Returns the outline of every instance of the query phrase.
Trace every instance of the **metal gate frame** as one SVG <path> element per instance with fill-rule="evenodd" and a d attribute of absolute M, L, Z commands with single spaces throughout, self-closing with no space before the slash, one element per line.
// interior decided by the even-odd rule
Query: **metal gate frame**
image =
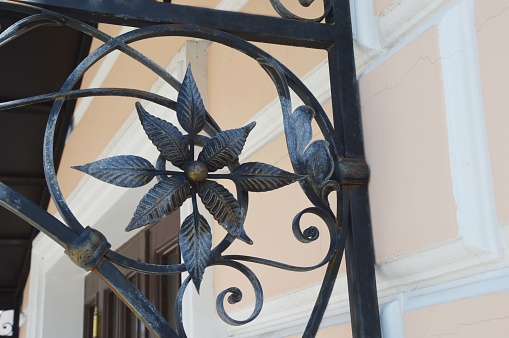
<path fill-rule="evenodd" d="M 250 281 L 256 293 L 256 305 L 251 317 L 243 321 L 233 320 L 224 310 L 223 301 L 238 302 L 242 296 L 238 288 L 229 288 L 218 296 L 216 305 L 220 318 L 232 325 L 242 325 L 255 319 L 263 305 L 263 291 L 258 279 L 243 262 L 252 262 L 293 271 L 308 271 L 327 264 L 327 269 L 319 295 L 303 337 L 315 337 L 333 289 L 345 251 L 353 337 L 381 337 L 374 267 L 375 263 L 367 187 L 370 172 L 365 162 L 353 48 L 349 0 L 324 0 L 324 13 L 319 18 L 305 19 L 293 14 L 278 0 L 268 0 L 281 18 L 193 7 L 145 0 L 119 1 L 42 0 L 0 1 L 0 9 L 24 13 L 30 15 L 0 34 L 0 47 L 31 29 L 47 25 L 68 26 L 101 40 L 105 43 L 83 61 L 70 76 L 59 92 L 0 104 L 0 111 L 36 102 L 54 101 L 46 131 L 44 154 L 44 163 L 47 185 L 66 225 L 0 182 L 0 204 L 55 240 L 78 266 L 98 273 L 156 337 L 186 337 L 182 323 L 181 302 L 184 290 L 191 281 L 198 290 L 205 268 L 214 265 L 227 265 L 243 273 Z M 109 183 L 127 187 L 141 186 L 156 177 L 159 182 L 141 202 L 128 230 L 154 222 L 174 211 L 188 198 L 192 199 L 195 211 L 183 221 L 180 239 L 184 262 L 174 267 L 135 262 L 112 251 L 105 237 L 96 230 L 83 227 L 68 208 L 56 181 L 52 146 L 54 129 L 64 100 L 96 95 L 129 96 L 152 101 L 176 111 L 181 126 L 189 135 L 182 135 L 175 126 L 152 116 L 138 103 L 137 110 L 147 135 L 162 153 L 154 167 L 147 160 L 134 156 L 121 156 L 102 160 L 75 168 Z M 196 37 L 227 45 L 257 60 L 261 67 L 272 79 L 280 97 L 287 143 L 294 174 L 259 162 L 239 164 L 238 157 L 253 125 L 223 132 L 204 108 L 190 70 L 181 84 L 163 69 L 129 46 L 130 42 L 162 35 Z M 300 217 L 307 213 L 315 214 L 327 224 L 331 239 L 329 252 L 321 263 L 312 267 L 298 267 L 248 256 L 225 256 L 221 253 L 236 239 L 252 242 L 242 227 L 248 206 L 248 192 L 268 191 L 298 181 L 313 206 L 296 215 L 292 227 L 296 238 L 304 243 L 316 240 L 319 231 L 313 227 L 300 229 Z M 73 86 L 93 63 L 113 50 L 118 50 L 132 57 L 159 75 L 179 92 L 177 103 L 150 93 L 116 88 L 73 90 Z M 326 50 L 328 55 L 334 126 L 330 123 L 317 100 L 292 72 L 271 56 L 246 41 L 260 42 Z M 191 275 L 183 284 L 177 301 L 178 335 L 148 301 L 118 270 L 114 264 L 144 273 L 163 274 L 188 271 Z M 216 248 L 211 248 L 210 228 L 198 211 L 197 196 L 201 198 L 206 208 L 228 233 Z M 105 23 L 141 28 L 112 39 L 87 23 Z M 318 123 L 325 140 L 310 142 L 311 118 Z M 237 199 L 214 179 L 232 179 L 237 186 Z M 290 91 L 294 92 L 306 104 L 292 111 Z M 337 192 L 337 211 L 330 208 L 326 195 Z M 149 198 L 164 195 L 165 207 L 157 209 Z M 166 171 L 166 162 L 170 162 L 183 171 Z M 213 174 L 215 170 L 227 166 L 230 174 Z M 298 0 L 302 6 L 309 6 L 315 0 Z M 204 148 L 196 158 L 194 151 L 195 145 Z M 17 337 L 17 322 L 13 332 Z"/>

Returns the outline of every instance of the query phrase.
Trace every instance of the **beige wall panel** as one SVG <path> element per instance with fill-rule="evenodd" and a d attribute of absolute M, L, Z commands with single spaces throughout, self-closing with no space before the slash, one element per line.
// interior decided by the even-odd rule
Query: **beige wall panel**
<path fill-rule="evenodd" d="M 371 169 L 371 179 L 369 187 L 376 256 L 379 263 L 406 253 L 428 247 L 457 236 L 456 207 L 453 197 L 443 89 L 442 82 L 437 27 L 432 27 L 359 81 L 363 124 L 367 162 Z"/>
<path fill-rule="evenodd" d="M 82 82 L 82 88 L 88 88 L 91 82 L 96 75 L 99 68 L 103 61 L 102 59 L 92 67 L 84 76 Z M 98 29 L 111 36 L 117 36 L 123 27 L 119 26 L 105 24 L 99 24 Z M 93 51 L 99 47 L 104 43 L 99 40 L 94 38 L 92 41 L 90 50 Z"/>
<path fill-rule="evenodd" d="M 378 15 L 382 14 L 386 8 L 390 6 L 393 3 L 397 1 L 393 0 L 374 0 L 374 6 L 375 14 Z"/>
<path fill-rule="evenodd" d="M 214 43 L 208 50 L 207 55 L 209 103 L 209 109 L 212 115 L 223 129 L 237 128 L 243 125 L 256 113 L 277 97 L 276 89 L 269 77 L 256 61 L 233 49 Z M 303 76 L 309 72 L 327 57 L 326 51 L 262 44 L 256 44 L 279 60 L 293 72 L 299 76 Z M 268 3 L 253 1 L 245 7 L 250 8 L 256 5 L 257 9 L 269 6 Z"/>
<path fill-rule="evenodd" d="M 474 298 L 470 298 L 423 308 L 407 312 L 403 316 L 404 322 L 405 338 L 427 338 L 438 337 L 477 338 L 481 337 L 492 338 L 505 338 L 509 336 L 509 308 L 507 305 L 509 302 L 509 292 L 502 292 Z"/>
<path fill-rule="evenodd" d="M 216 8 L 220 0 L 173 0 L 171 4 L 178 4 L 182 5 L 193 6 L 209 8 Z"/>
<path fill-rule="evenodd" d="M 509 143 L 509 134 L 507 130 L 509 123 L 509 116 L 508 112 L 509 100 L 507 80 L 509 69 L 507 62 L 509 58 L 509 44 L 505 43 L 505 36 L 509 29 L 509 1 L 495 0 L 491 1 L 475 1 L 475 16 L 477 35 L 478 51 L 484 108 L 494 189 L 498 219 L 501 224 L 509 225 L 509 174 L 509 157 L 507 151 Z"/>
<path fill-rule="evenodd" d="M 352 336 L 351 327 L 350 323 L 335 326 L 322 329 L 319 330 L 316 336 L 316 338 L 351 338 Z M 290 338 L 300 338 L 303 336 L 301 335 L 296 335 L 289 337 Z"/>

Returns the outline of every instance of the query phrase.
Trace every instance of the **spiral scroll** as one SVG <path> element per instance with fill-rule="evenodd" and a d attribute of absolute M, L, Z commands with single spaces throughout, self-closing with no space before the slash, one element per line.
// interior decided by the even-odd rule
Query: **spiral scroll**
<path fill-rule="evenodd" d="M 303 21 L 319 22 L 323 21 L 326 16 L 330 13 L 331 9 L 331 4 L 329 0 L 324 0 L 324 11 L 322 15 L 318 17 L 314 18 L 305 18 L 297 15 L 292 12 L 283 5 L 280 0 L 270 0 L 270 3 L 274 9 L 282 18 Z M 307 7 L 311 5 L 315 0 L 299 0 L 300 5 Z"/>

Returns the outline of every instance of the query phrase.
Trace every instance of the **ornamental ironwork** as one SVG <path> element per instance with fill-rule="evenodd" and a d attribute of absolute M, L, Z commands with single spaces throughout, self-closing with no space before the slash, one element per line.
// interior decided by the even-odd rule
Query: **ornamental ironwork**
<path fill-rule="evenodd" d="M 158 14 L 147 8 L 136 19 L 124 13 L 113 13 L 109 5 L 94 7 L 95 12 L 87 14 L 83 7 L 91 4 L 71 4 L 71 11 L 83 20 L 42 8 L 1 0 L 0 8 L 29 14 L 0 34 L 0 47 L 32 29 L 44 26 L 66 26 L 103 41 L 69 76 L 58 92 L 0 103 L 0 110 L 49 101 L 53 102 L 44 140 L 44 168 L 48 187 L 65 224 L 54 218 L 5 185 L 0 182 L 0 204 L 26 220 L 60 244 L 76 265 L 100 275 L 156 337 L 187 337 L 182 319 L 182 301 L 184 293 L 191 280 L 198 291 L 207 267 L 221 265 L 235 269 L 248 278 L 256 297 L 254 309 L 248 319 L 236 320 L 229 316 L 223 302 L 238 303 L 242 298 L 242 290 L 233 286 L 217 295 L 216 307 L 219 317 L 229 325 L 242 325 L 253 321 L 260 313 L 264 302 L 263 288 L 257 276 L 245 263 L 255 263 L 286 270 L 305 272 L 327 265 L 327 273 L 303 336 L 311 337 L 316 334 L 332 292 L 348 237 L 350 290 L 355 337 L 375 337 L 380 335 L 373 266 L 373 257 L 366 189 L 369 173 L 363 157 L 350 32 L 342 31 L 331 36 L 322 33 L 341 29 L 348 4 L 346 0 L 324 0 L 324 13 L 318 18 L 306 19 L 292 13 L 278 0 L 269 1 L 282 19 L 248 16 L 257 27 L 267 24 L 281 23 L 282 27 L 291 22 L 296 32 L 285 30 L 281 34 L 249 31 L 250 27 L 240 28 L 238 34 L 229 28 L 227 20 L 212 22 L 196 9 L 202 24 L 174 22 L 158 22 Z M 179 126 L 152 115 L 138 102 L 135 107 L 146 135 L 161 154 L 156 160 L 125 154 L 73 167 L 107 183 L 128 188 L 141 187 L 156 179 L 156 183 L 142 199 L 126 227 L 128 231 L 157 222 L 174 212 L 190 197 L 193 211 L 183 220 L 178 236 L 184 264 L 160 265 L 132 260 L 111 250 L 106 238 L 97 230 L 82 225 L 66 203 L 55 175 L 53 135 L 65 101 L 90 96 L 124 96 L 145 100 L 175 111 Z M 294 173 L 267 164 L 258 162 L 239 163 L 239 158 L 249 134 L 255 127 L 254 122 L 239 128 L 223 131 L 204 106 L 189 66 L 182 84 L 164 69 L 131 46 L 133 42 L 164 36 L 183 36 L 204 39 L 233 48 L 255 60 L 271 79 L 279 97 L 288 152 Z M 295 183 L 299 184 L 311 204 L 294 216 L 291 226 L 295 238 L 304 244 L 318 240 L 320 233 L 316 226 L 304 227 L 301 220 L 304 215 L 313 214 L 324 222 L 330 238 L 328 251 L 320 262 L 311 266 L 296 266 L 263 258 L 244 255 L 225 255 L 225 251 L 237 239 L 253 245 L 244 226 L 247 213 L 249 194 L 274 190 Z M 298 77 L 276 59 L 243 38 L 289 44 L 298 43 L 328 50 L 331 73 L 331 86 L 336 122 L 336 130 L 318 101 Z M 177 101 L 150 92 L 120 88 L 74 89 L 89 67 L 116 49 L 152 71 L 178 91 Z M 173 332 L 166 321 L 148 301 L 113 265 L 148 274 L 170 274 L 188 271 L 190 276 L 182 283 L 177 299 L 176 312 L 177 333 Z M 113 37 L 84 22 L 93 18 L 112 22 L 121 19 L 141 28 Z M 224 238 L 213 248 L 210 225 L 202 214 L 204 207 L 225 230 Z M 231 180 L 237 190 L 232 194 L 219 180 Z M 312 121 L 318 125 L 322 139 L 313 139 Z M 338 194 L 338 208 L 329 204 L 330 193 Z M 309 34 L 316 34 L 316 40 L 298 35 L 309 27 Z M 293 107 L 292 92 L 304 105 Z M 64 10 L 69 6 L 57 0 L 52 4 Z M 372 265 L 366 268 L 354 265 L 363 260 Z M 181 8 L 171 4 L 156 4 L 173 8 L 176 14 Z M 302 6 L 309 6 L 314 0 L 298 0 Z M 223 19 L 238 18 L 232 13 L 223 13 Z M 345 55 L 348 62 L 346 69 L 342 68 Z M 177 169 L 167 170 L 168 162 Z M 346 54 L 340 47 L 349 47 Z M 356 97 L 346 98 L 349 93 Z"/>
<path fill-rule="evenodd" d="M 12 324 L 13 318 L 13 312 L 15 311 L 9 310 L 7 311 L 0 311 L 0 335 L 1 337 L 8 336 L 12 336 L 13 334 L 13 322 Z"/>

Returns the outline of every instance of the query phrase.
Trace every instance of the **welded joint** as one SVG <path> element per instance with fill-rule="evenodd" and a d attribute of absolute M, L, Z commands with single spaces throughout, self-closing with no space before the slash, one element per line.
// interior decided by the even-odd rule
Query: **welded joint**
<path fill-rule="evenodd" d="M 97 266 L 100 260 L 110 249 L 111 245 L 103 234 L 96 230 L 89 227 L 86 227 L 82 233 L 80 234 L 78 238 L 65 248 L 65 252 L 75 264 L 87 271 L 91 270 Z"/>
<path fill-rule="evenodd" d="M 338 178 L 340 185 L 367 185 L 369 181 L 370 172 L 367 164 L 364 159 L 354 158 L 340 158 L 336 163 L 335 169 L 335 173 Z"/>

